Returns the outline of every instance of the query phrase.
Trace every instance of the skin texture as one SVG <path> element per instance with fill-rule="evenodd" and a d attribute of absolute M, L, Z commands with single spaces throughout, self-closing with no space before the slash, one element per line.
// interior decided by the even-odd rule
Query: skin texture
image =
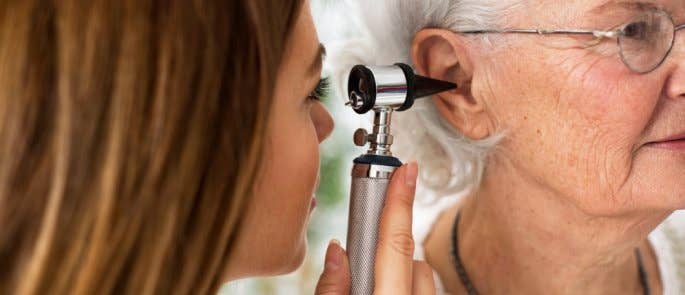
<path fill-rule="evenodd" d="M 427 29 L 418 33 L 413 41 L 412 58 L 419 71 L 430 76 L 455 82 L 461 88 L 435 97 L 435 103 L 441 115 L 454 127 L 470 138 L 480 139 L 503 131 L 505 138 L 489 156 L 483 183 L 459 204 L 442 215 L 425 243 L 429 263 L 436 268 L 448 289 L 456 295 L 464 292 L 449 258 L 450 232 L 455 212 L 461 209 L 460 252 L 472 280 L 480 292 L 487 294 L 519 293 L 530 294 L 641 294 L 633 248 L 640 247 L 646 260 L 652 292 L 660 292 L 659 275 L 653 252 L 646 240 L 647 235 L 674 210 L 685 208 L 685 152 L 681 149 L 663 149 L 651 143 L 685 132 L 685 33 L 678 32 L 670 57 L 656 71 L 646 74 L 634 74 L 621 61 L 615 41 L 605 41 L 595 46 L 587 46 L 592 38 L 573 36 L 530 36 L 515 35 L 491 36 L 491 45 L 473 36 L 465 36 L 438 29 Z M 551 28 L 608 29 L 626 22 L 640 12 L 607 0 L 579 1 L 527 1 L 522 10 L 512 14 L 506 23 L 519 28 Z M 677 25 L 685 22 L 685 5 L 681 0 L 644 1 L 661 7 L 670 12 Z"/>
<path fill-rule="evenodd" d="M 283 61 L 277 77 L 274 100 L 268 133 L 263 170 L 255 186 L 254 197 L 247 210 L 237 245 L 228 268 L 227 280 L 259 275 L 275 275 L 291 272 L 301 265 L 307 249 L 306 228 L 312 208 L 312 201 L 317 185 L 319 173 L 319 144 L 331 133 L 334 124 L 330 115 L 321 103 L 310 99 L 309 95 L 319 82 L 322 68 L 320 45 L 307 2 L 303 8 L 288 42 Z"/>

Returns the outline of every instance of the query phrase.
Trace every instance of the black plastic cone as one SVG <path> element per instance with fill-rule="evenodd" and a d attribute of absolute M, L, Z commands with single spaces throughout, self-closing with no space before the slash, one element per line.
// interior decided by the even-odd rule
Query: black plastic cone
<path fill-rule="evenodd" d="M 416 99 L 433 95 L 442 92 L 458 88 L 456 84 L 444 81 L 432 79 L 427 77 L 416 75 L 414 81 L 414 85 L 413 98 Z"/>

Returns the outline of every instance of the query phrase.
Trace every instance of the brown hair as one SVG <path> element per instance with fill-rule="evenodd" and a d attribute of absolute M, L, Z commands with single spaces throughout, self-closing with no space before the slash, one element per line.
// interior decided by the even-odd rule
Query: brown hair
<path fill-rule="evenodd" d="M 248 201 L 259 161 L 277 68 L 289 33 L 302 6 L 299 0 L 3 0 L 0 9 L 0 294 L 200 294 L 216 292 L 240 224 L 244 204 Z"/>

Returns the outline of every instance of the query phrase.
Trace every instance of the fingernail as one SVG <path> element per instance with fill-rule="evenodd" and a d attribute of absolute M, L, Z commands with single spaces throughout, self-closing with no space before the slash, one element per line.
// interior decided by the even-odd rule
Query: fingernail
<path fill-rule="evenodd" d="M 406 165 L 405 170 L 405 182 L 408 187 L 412 187 L 416 186 L 416 182 L 418 171 L 418 166 L 416 162 L 411 162 Z"/>
<path fill-rule="evenodd" d="M 342 260 L 342 253 L 340 243 L 336 238 L 330 241 L 328 246 L 326 256 L 325 267 L 327 271 L 336 271 L 340 267 Z"/>

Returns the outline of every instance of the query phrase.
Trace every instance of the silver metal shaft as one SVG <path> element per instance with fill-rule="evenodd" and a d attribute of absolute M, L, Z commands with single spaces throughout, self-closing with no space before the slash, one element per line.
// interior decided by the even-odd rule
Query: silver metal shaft
<path fill-rule="evenodd" d="M 351 271 L 351 295 L 372 295 L 374 290 L 374 274 L 376 247 L 377 246 L 380 220 L 391 175 L 396 168 L 389 166 L 361 164 L 355 164 L 353 169 L 351 189 L 349 217 L 348 221 L 347 248 Z"/>

